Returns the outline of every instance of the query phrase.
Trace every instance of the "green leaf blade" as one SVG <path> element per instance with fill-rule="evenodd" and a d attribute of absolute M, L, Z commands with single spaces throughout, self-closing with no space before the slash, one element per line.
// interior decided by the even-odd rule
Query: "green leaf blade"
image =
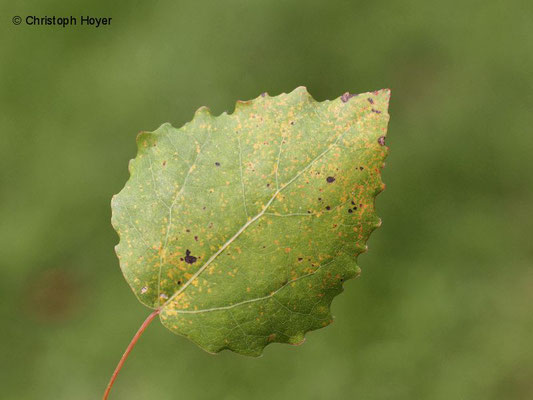
<path fill-rule="evenodd" d="M 152 308 L 161 307 L 160 319 L 169 330 L 187 337 L 209 352 L 230 349 L 242 354 L 257 356 L 270 342 L 301 343 L 306 332 L 328 325 L 331 321 L 330 303 L 342 291 L 342 283 L 358 274 L 357 255 L 364 251 L 369 234 L 381 223 L 374 210 L 374 197 L 384 188 L 380 175 L 387 149 L 384 142 L 388 120 L 389 91 L 385 90 L 353 96 L 345 95 L 335 100 L 318 103 L 301 87 L 292 92 L 275 97 L 261 96 L 250 102 L 238 102 L 234 114 L 215 117 L 202 107 L 193 120 L 178 130 L 166 124 L 154 132 L 139 134 L 137 158 L 130 163 L 131 176 L 125 187 L 113 200 L 113 224 L 122 239 L 116 249 L 126 279 L 141 302 Z"/>

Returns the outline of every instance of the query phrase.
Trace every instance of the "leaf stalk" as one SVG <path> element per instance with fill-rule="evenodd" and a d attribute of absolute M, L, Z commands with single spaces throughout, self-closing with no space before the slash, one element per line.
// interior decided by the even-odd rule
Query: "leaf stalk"
<path fill-rule="evenodd" d="M 135 345 L 144 331 L 152 321 L 160 312 L 160 308 L 158 308 L 147 317 L 134 336 L 126 349 L 114 371 L 103 396 L 103 400 L 107 400 L 112 387 L 115 381 L 127 358 Z"/>

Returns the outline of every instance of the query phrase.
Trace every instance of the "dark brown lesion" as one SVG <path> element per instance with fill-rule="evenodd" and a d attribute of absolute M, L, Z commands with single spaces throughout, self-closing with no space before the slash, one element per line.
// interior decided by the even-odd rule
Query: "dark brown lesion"
<path fill-rule="evenodd" d="M 191 251 L 188 249 L 186 251 L 186 255 L 184 259 L 186 263 L 191 264 L 195 263 L 197 261 L 197 257 L 191 255 Z"/>
<path fill-rule="evenodd" d="M 340 98 L 343 103 L 344 103 L 348 102 L 350 98 L 357 96 L 357 94 L 350 94 L 349 92 L 345 92 Z"/>

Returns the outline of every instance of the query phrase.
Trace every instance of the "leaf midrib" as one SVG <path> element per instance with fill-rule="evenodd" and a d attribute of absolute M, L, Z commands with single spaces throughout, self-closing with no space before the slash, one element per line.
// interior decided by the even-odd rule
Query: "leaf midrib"
<path fill-rule="evenodd" d="M 208 266 L 232 243 L 253 223 L 262 217 L 279 194 L 297 179 L 316 162 L 319 160 L 335 147 L 346 132 L 342 132 L 330 146 L 316 157 L 305 167 L 301 170 L 289 181 L 275 192 L 262 210 L 258 214 L 248 221 L 227 241 L 220 247 L 218 251 L 211 256 L 202 267 L 199 268 L 191 278 L 164 303 L 160 307 L 160 309 L 164 308 L 174 300 L 178 296 L 186 290 L 195 279 L 199 277 Z"/>

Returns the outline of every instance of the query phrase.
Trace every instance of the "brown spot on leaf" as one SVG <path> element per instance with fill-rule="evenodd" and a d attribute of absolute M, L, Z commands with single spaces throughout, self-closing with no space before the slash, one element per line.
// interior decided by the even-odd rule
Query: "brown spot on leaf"
<path fill-rule="evenodd" d="M 348 92 L 346 92 L 340 97 L 342 102 L 346 103 L 347 101 L 348 103 L 349 99 L 355 96 L 357 96 L 357 94 L 351 94 Z"/>
<path fill-rule="evenodd" d="M 189 264 L 192 264 L 196 262 L 197 261 L 197 257 L 191 255 L 191 254 L 190 250 L 187 249 L 186 251 L 185 262 Z"/>

